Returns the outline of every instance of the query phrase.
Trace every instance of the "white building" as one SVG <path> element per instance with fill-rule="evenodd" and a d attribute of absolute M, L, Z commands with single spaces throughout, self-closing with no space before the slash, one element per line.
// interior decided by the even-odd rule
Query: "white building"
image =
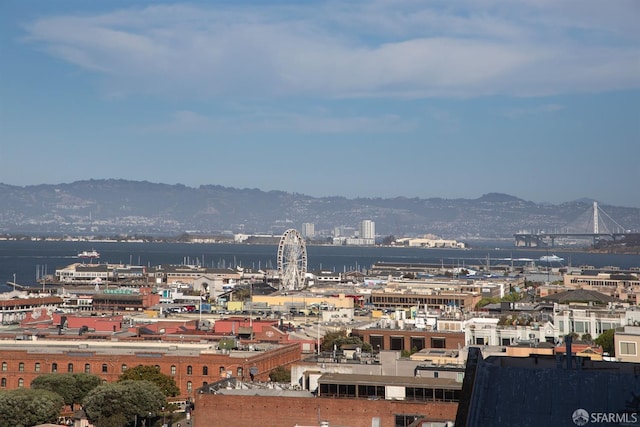
<path fill-rule="evenodd" d="M 315 228 L 313 223 L 303 223 L 302 226 L 302 236 L 306 238 L 313 238 L 315 235 Z"/>
<path fill-rule="evenodd" d="M 375 222 L 371 220 L 364 220 L 360 223 L 359 232 L 359 237 L 362 239 L 371 239 L 375 240 Z"/>

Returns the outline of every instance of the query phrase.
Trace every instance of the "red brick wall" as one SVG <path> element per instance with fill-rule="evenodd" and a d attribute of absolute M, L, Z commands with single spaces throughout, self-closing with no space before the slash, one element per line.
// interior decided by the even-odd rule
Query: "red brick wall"
<path fill-rule="evenodd" d="M 205 394 L 198 394 L 195 399 L 195 410 L 193 414 L 194 427 L 226 426 L 261 427 L 271 427 L 318 426 L 321 421 L 328 421 L 331 426 L 372 427 L 372 418 L 379 417 L 381 426 L 395 426 L 395 414 L 417 415 L 418 414 L 428 416 L 430 420 L 455 420 L 458 403 L 420 403 L 396 401 L 317 398 L 304 398 L 260 396 L 237 396 Z"/>
<path fill-rule="evenodd" d="M 220 368 L 224 367 L 225 373 L 230 370 L 233 376 L 238 375 L 238 368 L 242 368 L 245 378 L 249 377 L 249 369 L 254 366 L 258 368 L 257 380 L 267 380 L 270 370 L 282 365 L 287 366 L 301 359 L 300 345 L 294 343 L 273 350 L 248 353 L 247 358 L 237 357 L 221 354 L 202 354 L 190 356 L 181 356 L 161 353 L 161 357 L 139 357 L 129 354 L 96 354 L 90 349 L 77 349 L 72 351 L 76 354 L 63 354 L 31 353 L 26 351 L 2 350 L 0 341 L 0 378 L 6 378 L 6 390 L 17 389 L 21 378 L 24 387 L 28 389 L 32 380 L 39 375 L 52 372 L 52 364 L 57 362 L 57 373 L 68 373 L 68 364 L 73 362 L 73 372 L 78 373 L 85 372 L 85 364 L 89 364 L 89 371 L 109 382 L 117 381 L 121 373 L 123 364 L 130 368 L 140 365 L 159 365 L 162 373 L 173 377 L 181 391 L 183 397 L 192 396 L 197 388 L 201 387 L 204 382 L 213 383 L 221 379 Z M 192 393 L 188 392 L 187 382 L 192 383 Z M 41 371 L 36 372 L 36 366 L 39 362 Z M 202 372 L 205 365 L 208 371 L 206 375 Z M 192 366 L 192 373 L 188 374 L 188 366 Z M 2 370 L 2 363 L 6 363 L 6 370 Z M 147 353 L 158 353 L 151 348 Z M 175 375 L 170 369 L 175 365 Z M 105 364 L 107 372 L 102 371 Z M 43 340 L 43 348 L 47 344 Z"/>

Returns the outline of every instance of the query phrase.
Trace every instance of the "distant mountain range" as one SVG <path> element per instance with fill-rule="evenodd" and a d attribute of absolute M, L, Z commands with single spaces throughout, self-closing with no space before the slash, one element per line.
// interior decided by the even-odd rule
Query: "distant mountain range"
<path fill-rule="evenodd" d="M 57 185 L 15 186 L 0 184 L 0 233 L 11 234 L 133 235 L 177 235 L 185 232 L 208 234 L 242 233 L 279 235 L 288 228 L 300 229 L 304 222 L 314 223 L 316 232 L 329 236 L 337 226 L 357 228 L 362 219 L 374 220 L 378 236 L 419 236 L 427 233 L 453 239 L 508 238 L 518 231 L 529 230 L 588 232 L 593 229 L 592 203 L 587 199 L 555 205 L 530 202 L 506 194 L 490 193 L 476 199 L 414 198 L 376 198 L 312 197 L 301 194 L 253 189 L 240 189 L 211 185 L 196 187 L 111 179 L 106 180 L 89 180 Z M 640 209 L 603 205 L 600 217 L 605 223 L 600 226 L 617 232 L 621 228 L 640 231 Z"/>

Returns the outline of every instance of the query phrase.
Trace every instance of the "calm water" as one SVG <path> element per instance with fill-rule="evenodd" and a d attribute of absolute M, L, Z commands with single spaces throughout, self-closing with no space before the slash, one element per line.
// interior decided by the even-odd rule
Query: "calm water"
<path fill-rule="evenodd" d="M 25 285 L 37 285 L 37 278 L 45 274 L 53 275 L 57 269 L 78 261 L 76 254 L 85 250 L 95 249 L 101 253 L 100 262 L 132 264 L 150 266 L 165 264 L 200 264 L 209 267 L 226 267 L 241 266 L 253 268 L 275 268 L 277 264 L 277 246 L 266 245 L 202 244 L 165 243 L 116 243 L 0 241 L 0 292 L 10 289 L 4 283 L 12 281 L 15 273 L 16 282 Z M 321 269 L 334 271 L 365 270 L 378 261 L 414 263 L 446 263 L 458 265 L 486 264 L 488 257 L 492 265 L 509 262 L 499 260 L 506 258 L 538 258 L 548 252 L 509 248 L 500 249 L 492 248 L 464 250 L 365 247 L 307 246 L 308 269 L 312 271 Z M 569 252 L 558 249 L 549 252 L 565 258 L 565 264 L 577 265 L 591 265 L 596 267 L 615 266 L 625 269 L 640 266 L 640 255 L 626 255 L 594 254 L 582 252 Z"/>

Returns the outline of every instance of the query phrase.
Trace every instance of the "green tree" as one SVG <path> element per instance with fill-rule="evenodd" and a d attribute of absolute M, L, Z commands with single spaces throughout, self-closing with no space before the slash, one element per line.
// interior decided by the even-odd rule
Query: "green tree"
<path fill-rule="evenodd" d="M 336 331 L 330 331 L 325 334 L 322 340 L 321 347 L 321 351 L 332 351 L 335 345 L 337 349 L 341 349 L 342 345 L 347 344 L 355 344 L 361 347 L 364 352 L 371 352 L 371 345 L 368 343 L 364 343 L 360 337 L 356 336 L 349 336 L 345 329 L 341 329 Z"/>
<path fill-rule="evenodd" d="M 476 305 L 476 309 L 482 308 L 483 307 L 489 304 L 493 304 L 501 302 L 500 301 L 500 299 L 496 297 L 483 297 Z"/>
<path fill-rule="evenodd" d="M 27 427 L 47 423 L 51 423 L 55 422 L 64 406 L 63 398 L 59 395 L 53 392 L 46 390 L 37 390 L 20 388 L 15 390 L 5 391 L 0 392 L 0 427 Z"/>
<path fill-rule="evenodd" d="M 615 329 L 609 329 L 600 334 L 594 341 L 598 345 L 602 347 L 604 352 L 608 352 L 611 357 L 615 356 L 615 346 L 614 341 Z"/>
<path fill-rule="evenodd" d="M 150 415 L 155 418 L 166 404 L 166 398 L 162 391 L 155 383 L 145 380 L 125 380 L 114 383 L 105 383 L 92 390 L 83 401 L 83 406 L 90 421 L 97 427 L 122 427 L 133 422 L 136 418 L 145 419 Z"/>
<path fill-rule="evenodd" d="M 102 383 L 101 378 L 96 375 L 83 373 L 54 373 L 50 374 L 44 374 L 37 377 L 31 382 L 31 389 L 48 390 L 58 394 L 63 398 L 66 405 L 80 404 L 88 392 Z"/>
<path fill-rule="evenodd" d="M 388 246 L 394 243 L 396 239 L 395 238 L 393 235 L 390 235 L 383 238 L 382 243 L 383 245 Z"/>
<path fill-rule="evenodd" d="M 162 373 L 158 367 L 150 365 L 139 365 L 139 366 L 126 370 L 119 378 L 119 382 L 130 380 L 138 381 L 143 380 L 149 381 L 155 384 L 167 397 L 180 395 L 180 390 L 176 384 L 175 380 L 171 377 Z"/>
<path fill-rule="evenodd" d="M 287 369 L 282 366 L 278 366 L 269 372 L 269 378 L 274 382 L 287 383 L 291 381 L 291 370 Z"/>

